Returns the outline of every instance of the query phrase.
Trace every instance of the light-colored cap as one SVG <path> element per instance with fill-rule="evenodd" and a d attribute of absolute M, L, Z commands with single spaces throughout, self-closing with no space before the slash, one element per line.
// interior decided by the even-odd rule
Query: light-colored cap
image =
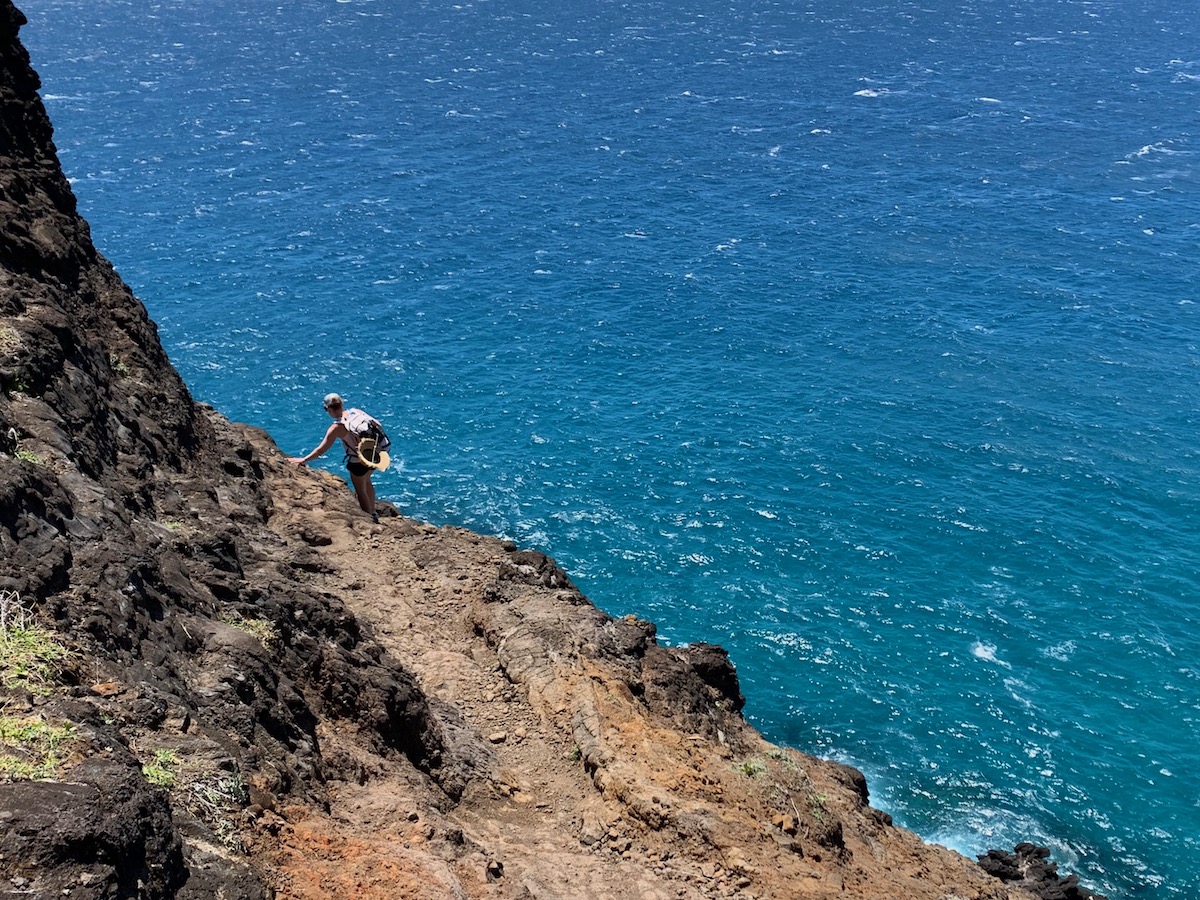
<path fill-rule="evenodd" d="M 339 394 L 335 393 L 329 393 L 324 398 L 323 404 L 325 408 L 338 407 L 343 406 L 343 401 Z"/>

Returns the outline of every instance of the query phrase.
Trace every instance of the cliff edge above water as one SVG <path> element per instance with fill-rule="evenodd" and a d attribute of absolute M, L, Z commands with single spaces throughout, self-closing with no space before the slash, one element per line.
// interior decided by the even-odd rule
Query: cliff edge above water
<path fill-rule="evenodd" d="M 550 558 L 501 540 L 406 519 L 388 506 L 379 526 L 362 516 L 340 478 L 289 466 L 268 435 L 195 403 L 169 362 L 145 310 L 94 247 L 57 158 L 36 75 L 18 38 L 23 14 L 0 0 L 0 557 L 0 887 L 15 896 L 90 898 L 640 898 L 912 898 L 916 900 L 1026 900 L 1039 877 L 1066 897 L 1084 896 L 1035 853 L 992 859 L 990 869 L 920 839 L 868 804 L 867 784 L 857 770 L 772 745 L 744 721 L 736 672 L 721 647 L 660 647 L 651 622 L 612 618 L 593 607 Z"/>

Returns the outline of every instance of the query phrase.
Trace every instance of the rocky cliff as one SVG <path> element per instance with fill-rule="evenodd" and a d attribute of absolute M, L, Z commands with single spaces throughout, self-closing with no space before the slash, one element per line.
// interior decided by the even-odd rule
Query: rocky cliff
<path fill-rule="evenodd" d="M 539 898 L 1027 898 L 1024 861 L 995 856 L 993 877 L 972 861 L 921 841 L 869 805 L 865 779 L 853 769 L 771 745 L 744 721 L 735 668 L 717 646 L 661 647 L 648 621 L 611 618 L 593 607 L 549 557 L 492 538 L 413 521 L 388 508 L 379 526 L 362 516 L 340 479 L 288 465 L 268 436 L 195 403 L 167 359 L 145 310 L 94 247 L 59 164 L 34 73 L 18 38 L 22 13 L 0 0 L 0 781 L 0 891 L 24 897 Z"/>

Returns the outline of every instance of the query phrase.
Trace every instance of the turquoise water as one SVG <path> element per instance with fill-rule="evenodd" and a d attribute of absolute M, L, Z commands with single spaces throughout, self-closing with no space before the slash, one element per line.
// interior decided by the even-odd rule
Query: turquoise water
<path fill-rule="evenodd" d="M 874 802 L 923 835 L 971 854 L 1029 839 L 1049 845 L 1063 868 L 1116 899 L 1200 896 L 1198 485 L 1200 184 L 1200 16 L 1166 0 L 983 4 L 693 3 L 434 3 L 28 1 L 23 38 L 40 73 L 61 156 L 98 245 L 151 310 L 170 354 L 198 398 L 270 431 L 288 453 L 311 449 L 325 426 L 319 398 L 334 389 L 386 422 L 400 466 L 377 480 L 379 492 L 413 516 L 504 535 L 553 554 L 602 609 L 654 619 L 665 642 L 718 641 L 733 653 L 754 723 L 773 739 L 850 762 L 867 772 Z"/>

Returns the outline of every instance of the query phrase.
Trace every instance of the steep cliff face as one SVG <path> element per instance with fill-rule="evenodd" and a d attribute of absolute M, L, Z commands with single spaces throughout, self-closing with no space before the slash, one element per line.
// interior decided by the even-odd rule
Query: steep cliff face
<path fill-rule="evenodd" d="M 547 557 L 497 540 L 390 515 L 378 526 L 361 517 L 341 480 L 289 466 L 268 437 L 195 404 L 168 362 L 144 309 L 93 246 L 60 167 L 27 55 L 19 43 L 20 11 L 0 0 L 0 797 L 0 883 L 35 897 L 614 897 L 1020 898 L 1028 896 L 953 853 L 923 843 L 868 805 L 865 780 L 853 769 L 772 746 L 744 722 L 735 671 L 720 647 L 663 648 L 647 621 L 611 618 L 596 610 Z"/>
<path fill-rule="evenodd" d="M 57 159 L 35 74 L 17 35 L 24 16 L 6 2 L 0 5 L 0 452 L 0 588 L 8 623 L 34 615 L 72 653 L 56 684 L 30 686 L 6 651 L 4 714 L 12 727 L 33 721 L 72 726 L 68 761 L 57 780 L 0 784 L 0 872 L 26 881 L 47 897 L 56 885 L 92 884 L 94 895 L 125 894 L 137 884 L 148 897 L 205 889 L 207 869 L 237 882 L 239 895 L 258 896 L 257 877 L 241 858 L 206 861 L 222 843 L 213 836 L 244 798 L 243 780 L 274 794 L 319 803 L 325 790 L 315 731 L 321 716 L 372 719 L 385 709 L 387 720 L 373 723 L 380 748 L 408 754 L 427 770 L 441 750 L 424 702 L 411 678 L 362 635 L 342 603 L 304 588 L 291 574 L 312 565 L 302 542 L 295 553 L 263 528 L 271 509 L 253 449 L 219 417 L 195 404 L 165 355 L 145 310 L 94 247 Z M 141 767 L 155 756 L 185 759 L 216 799 L 179 804 L 146 783 Z M 287 647 L 268 654 L 243 623 L 270 623 Z M 323 675 L 332 668 L 341 673 L 337 685 Z"/>

